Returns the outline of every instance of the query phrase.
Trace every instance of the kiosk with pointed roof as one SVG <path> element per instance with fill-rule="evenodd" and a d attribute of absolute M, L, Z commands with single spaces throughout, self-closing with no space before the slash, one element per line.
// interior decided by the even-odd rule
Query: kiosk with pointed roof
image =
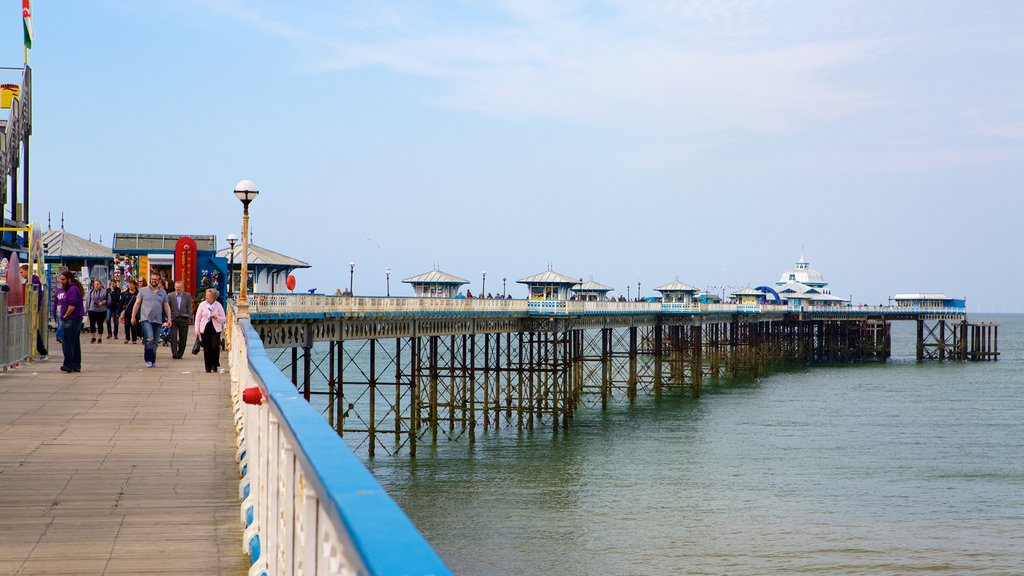
<path fill-rule="evenodd" d="M 576 300 L 587 301 L 604 301 L 608 300 L 608 294 L 613 288 L 596 282 L 591 278 L 587 281 L 578 283 L 571 288 Z"/>
<path fill-rule="evenodd" d="M 748 287 L 730 294 L 737 304 L 744 305 L 756 305 L 761 303 L 765 297 L 764 293 L 751 287 Z"/>
<path fill-rule="evenodd" d="M 516 283 L 525 284 L 528 289 L 528 299 L 532 301 L 567 301 L 569 297 L 569 292 L 575 285 L 579 284 L 579 280 L 553 271 L 550 266 L 546 271 L 520 279 Z"/>
<path fill-rule="evenodd" d="M 683 283 L 677 279 L 672 282 L 656 288 L 654 290 L 662 294 L 662 302 L 668 304 L 679 304 L 690 305 L 694 303 L 694 297 L 701 290 L 690 285 Z"/>
<path fill-rule="evenodd" d="M 288 276 L 296 269 L 311 267 L 308 263 L 254 244 L 250 241 L 248 245 L 247 282 L 247 290 L 251 293 L 265 292 L 270 293 L 276 293 L 285 289 Z M 227 259 L 230 267 L 233 261 L 232 282 L 235 291 L 239 289 L 241 281 L 241 270 L 242 246 L 240 242 L 233 247 L 224 247 L 217 251 L 218 257 Z"/>
<path fill-rule="evenodd" d="M 442 271 L 435 267 L 433 270 L 402 280 L 402 283 L 412 284 L 415 297 L 450 298 L 457 297 L 461 286 L 469 283 L 469 281 Z"/>

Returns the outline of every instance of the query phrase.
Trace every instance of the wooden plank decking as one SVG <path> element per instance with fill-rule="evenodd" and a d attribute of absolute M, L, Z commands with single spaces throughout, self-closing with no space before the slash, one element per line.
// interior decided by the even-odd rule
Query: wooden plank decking
<path fill-rule="evenodd" d="M 168 347 L 158 349 L 158 368 L 144 366 L 141 343 L 128 346 L 117 340 L 90 345 L 88 335 L 83 339 L 83 370 L 73 375 L 60 372 L 60 345 L 51 339 L 51 358 L 0 375 L 0 574 L 245 574 L 249 564 L 241 549 L 242 531 L 239 519 L 238 477 L 227 374 L 206 374 L 200 355 L 172 361 Z"/>

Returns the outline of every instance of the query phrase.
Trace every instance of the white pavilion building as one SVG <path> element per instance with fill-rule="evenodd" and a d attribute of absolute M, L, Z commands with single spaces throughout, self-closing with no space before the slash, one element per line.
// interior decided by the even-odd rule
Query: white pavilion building
<path fill-rule="evenodd" d="M 782 273 L 776 284 L 776 291 L 783 300 L 792 305 L 838 306 L 850 304 L 849 299 L 833 295 L 827 287 L 828 285 L 820 271 L 811 269 L 802 252 L 801 256 L 793 268 Z"/>
<path fill-rule="evenodd" d="M 404 279 L 402 283 L 412 284 L 415 297 L 448 298 L 454 298 L 459 294 L 461 285 L 469 284 L 468 280 L 446 273 L 436 268 L 425 273 Z"/>

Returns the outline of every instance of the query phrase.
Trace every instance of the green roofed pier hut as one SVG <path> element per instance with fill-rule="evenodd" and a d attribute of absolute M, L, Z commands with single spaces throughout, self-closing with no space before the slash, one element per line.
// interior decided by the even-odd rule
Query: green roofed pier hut
<path fill-rule="evenodd" d="M 581 282 L 572 287 L 572 291 L 574 295 L 574 300 L 585 301 L 609 301 L 608 294 L 613 288 L 593 281 L 592 278 L 585 282 Z"/>
<path fill-rule="evenodd" d="M 443 298 L 455 298 L 459 293 L 462 285 L 469 284 L 468 280 L 446 273 L 436 268 L 430 271 L 402 280 L 402 283 L 411 284 L 416 297 Z"/>

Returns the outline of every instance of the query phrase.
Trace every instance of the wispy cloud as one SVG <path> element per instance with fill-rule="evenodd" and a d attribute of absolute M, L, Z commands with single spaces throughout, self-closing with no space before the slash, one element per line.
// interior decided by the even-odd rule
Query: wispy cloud
<path fill-rule="evenodd" d="M 425 5 L 367 5 L 353 12 L 321 16 L 340 28 L 326 29 L 313 13 L 290 13 L 292 24 L 281 23 L 239 2 L 219 1 L 213 5 L 222 12 L 246 24 L 301 45 L 309 67 L 327 72 L 379 66 L 403 74 L 439 81 L 440 92 L 432 96 L 439 105 L 500 115 L 527 115 L 572 122 L 666 128 L 697 133 L 720 131 L 789 132 L 818 121 L 833 119 L 878 105 L 879 97 L 836 80 L 843 67 L 860 64 L 877 56 L 881 42 L 874 39 L 787 39 L 771 26 L 771 3 L 723 2 L 702 6 L 621 2 L 567 4 L 517 0 L 458 10 L 436 11 Z"/>

